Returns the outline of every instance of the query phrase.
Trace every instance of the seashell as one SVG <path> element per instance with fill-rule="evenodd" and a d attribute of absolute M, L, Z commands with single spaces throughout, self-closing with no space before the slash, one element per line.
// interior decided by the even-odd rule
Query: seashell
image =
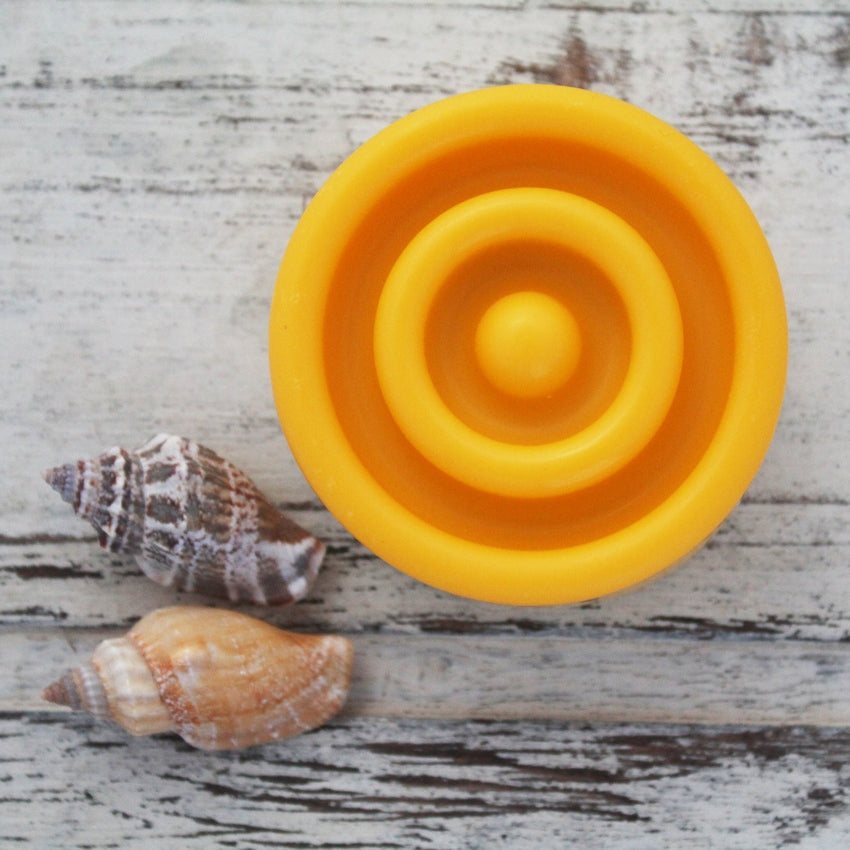
<path fill-rule="evenodd" d="M 79 515 L 89 521 L 98 532 L 100 545 L 109 551 L 134 554 L 144 573 L 160 584 L 225 598 L 270 605 L 291 603 L 305 596 L 315 580 L 325 552 L 324 544 L 276 510 L 243 472 L 211 450 L 183 437 L 161 434 L 133 452 L 115 447 L 93 460 L 82 460 L 45 471 L 44 478 Z"/>
<path fill-rule="evenodd" d="M 134 736 L 174 731 L 194 747 L 208 750 L 237 749 L 288 737 L 320 726 L 338 712 L 348 695 L 354 648 L 348 639 L 332 635 L 302 635 L 286 632 L 241 613 L 204 607 L 178 606 L 156 610 L 143 617 L 125 636 L 100 642 L 89 661 L 72 670 L 44 691 L 44 699 L 113 720 Z"/>

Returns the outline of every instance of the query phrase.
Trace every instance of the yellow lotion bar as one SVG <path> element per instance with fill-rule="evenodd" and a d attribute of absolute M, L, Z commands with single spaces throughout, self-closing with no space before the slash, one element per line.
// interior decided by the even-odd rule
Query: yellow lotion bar
<path fill-rule="evenodd" d="M 469 597 L 510 604 L 552 604 L 582 601 L 631 586 L 678 562 L 706 539 L 738 501 L 764 458 L 779 414 L 786 371 L 787 331 L 780 282 L 765 238 L 741 195 L 708 156 L 673 128 L 633 106 L 606 96 L 564 87 L 529 85 L 487 89 L 456 96 L 417 111 L 384 130 L 345 161 L 318 193 L 295 230 L 280 270 L 271 311 L 270 358 L 275 402 L 293 454 L 321 499 L 354 536 L 391 564 L 428 584 Z"/>

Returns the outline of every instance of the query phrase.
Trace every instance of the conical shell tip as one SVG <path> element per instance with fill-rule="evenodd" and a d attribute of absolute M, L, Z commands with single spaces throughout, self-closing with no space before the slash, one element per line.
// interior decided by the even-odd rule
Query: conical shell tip
<path fill-rule="evenodd" d="M 63 501 L 71 503 L 73 499 L 73 492 L 76 480 L 75 471 L 75 466 L 70 464 L 47 469 L 42 472 L 42 477 L 52 489 L 59 493 Z"/>
<path fill-rule="evenodd" d="M 76 696 L 73 686 L 73 682 L 69 674 L 68 674 L 45 688 L 42 694 L 42 699 L 55 704 L 75 707 L 79 701 Z"/>

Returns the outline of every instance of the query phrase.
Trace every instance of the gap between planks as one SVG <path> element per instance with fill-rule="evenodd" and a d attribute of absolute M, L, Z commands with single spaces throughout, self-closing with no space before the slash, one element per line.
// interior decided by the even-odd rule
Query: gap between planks
<path fill-rule="evenodd" d="M 343 716 L 438 719 L 537 720 L 667 723 L 850 726 L 850 702 L 847 697 L 850 674 L 850 643 L 665 640 L 593 640 L 555 637 L 403 635 L 353 635 L 356 652 L 352 689 Z M 42 688 L 89 655 L 96 643 L 109 635 L 101 631 L 35 629 L 3 635 L 0 649 L 0 711 L 49 712 L 53 709 L 39 698 Z"/>

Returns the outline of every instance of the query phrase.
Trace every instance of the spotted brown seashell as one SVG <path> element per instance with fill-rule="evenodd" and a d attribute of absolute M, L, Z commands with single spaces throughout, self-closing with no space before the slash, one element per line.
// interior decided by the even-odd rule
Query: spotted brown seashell
<path fill-rule="evenodd" d="M 160 609 L 143 617 L 125 636 L 101 642 L 87 661 L 44 690 L 44 699 L 114 721 L 134 736 L 174 731 L 195 747 L 208 750 L 237 749 L 289 737 L 322 725 L 340 710 L 348 693 L 354 651 L 350 640 L 336 635 L 303 635 L 287 632 L 241 613 L 211 608 L 179 606 Z"/>
<path fill-rule="evenodd" d="M 325 552 L 323 543 L 276 510 L 243 472 L 211 450 L 183 437 L 161 434 L 133 452 L 116 447 L 97 458 L 57 467 L 44 473 L 45 480 L 97 530 L 101 547 L 113 552 L 134 554 L 144 573 L 160 584 L 239 601 L 273 605 L 291 603 L 305 596 L 315 580 Z"/>

